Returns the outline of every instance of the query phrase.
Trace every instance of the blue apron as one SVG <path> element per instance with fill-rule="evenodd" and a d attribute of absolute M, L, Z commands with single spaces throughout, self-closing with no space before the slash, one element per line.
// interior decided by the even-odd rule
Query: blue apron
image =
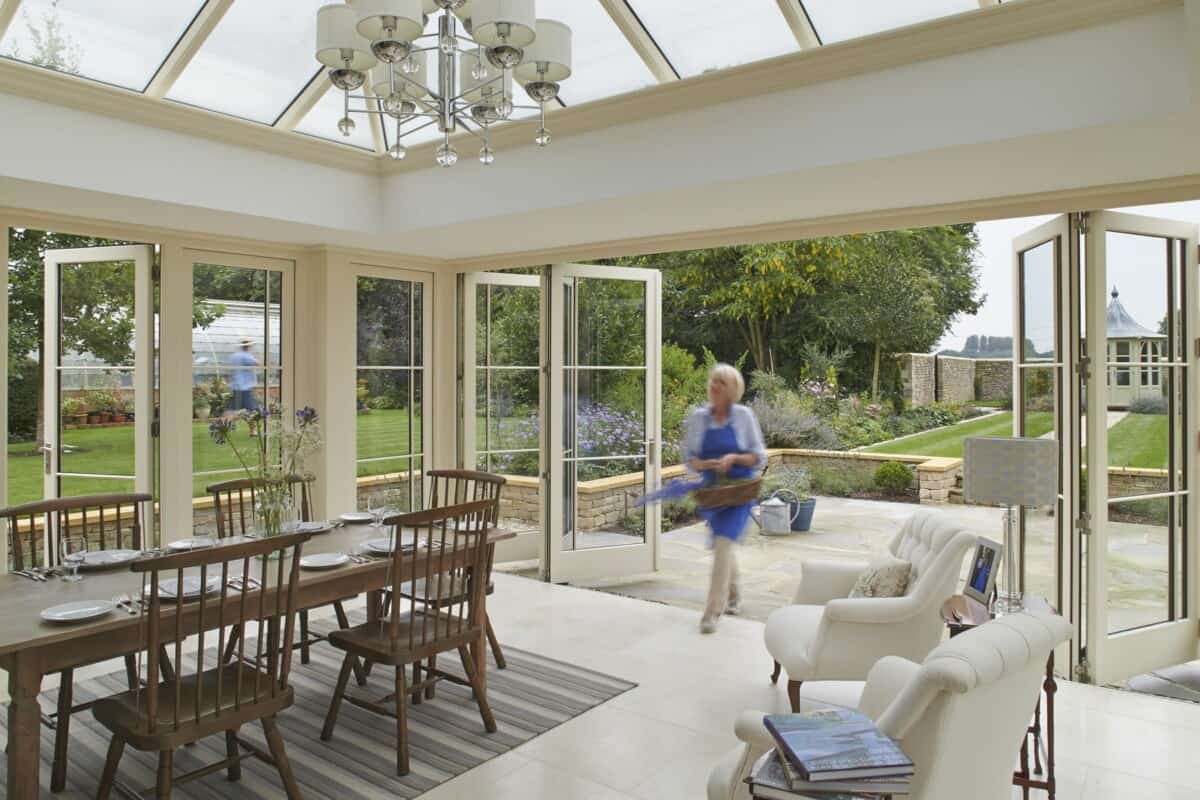
<path fill-rule="evenodd" d="M 697 514 L 707 521 L 714 536 L 720 536 L 736 541 L 740 539 L 749 521 L 751 508 L 754 502 L 741 505 L 707 509 L 698 509 Z M 735 432 L 732 426 L 728 423 L 718 428 L 708 428 L 705 433 L 699 455 L 702 460 L 715 460 L 731 453 L 740 454 Z M 755 477 L 756 471 L 754 467 L 739 464 L 732 467 L 726 475 L 732 479 L 747 479 Z M 719 478 L 716 471 L 705 471 L 704 477 L 710 485 Z"/>

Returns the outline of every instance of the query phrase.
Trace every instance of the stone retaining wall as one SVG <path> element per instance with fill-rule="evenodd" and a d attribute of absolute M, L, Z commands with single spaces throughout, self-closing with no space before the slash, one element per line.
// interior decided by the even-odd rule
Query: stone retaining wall
<path fill-rule="evenodd" d="M 935 356 L 927 354 L 905 353 L 897 356 L 900 366 L 902 393 L 906 404 L 912 407 L 924 406 L 936 402 L 936 388 Z"/>
<path fill-rule="evenodd" d="M 975 400 L 985 400 L 998 401 L 1010 397 L 1012 393 L 1013 375 L 1013 363 L 1011 359 L 975 359 Z"/>

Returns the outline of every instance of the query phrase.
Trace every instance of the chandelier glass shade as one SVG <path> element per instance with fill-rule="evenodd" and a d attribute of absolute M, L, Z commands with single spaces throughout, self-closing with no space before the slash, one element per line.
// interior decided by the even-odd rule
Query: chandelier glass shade
<path fill-rule="evenodd" d="M 544 147 L 551 141 L 546 123 L 546 105 L 557 100 L 561 83 L 571 76 L 572 32 L 563 22 L 535 17 L 535 0 L 353 0 L 321 7 L 317 14 L 316 59 L 327 68 L 330 82 L 343 93 L 345 114 L 338 122 L 339 131 L 349 137 L 357 127 L 353 115 L 378 115 L 384 124 L 394 126 L 394 141 L 387 153 L 396 160 L 406 157 L 405 138 L 434 125 L 441 136 L 435 162 L 448 168 L 458 161 L 458 153 L 450 139 L 461 127 L 481 140 L 479 159 L 485 165 L 495 161 L 490 142 L 491 126 L 509 120 L 517 109 L 539 111 L 535 143 Z M 436 19 L 436 27 L 425 34 L 430 18 Z M 516 87 L 524 88 L 524 97 L 517 96 Z M 521 104 L 526 96 L 534 105 Z"/>

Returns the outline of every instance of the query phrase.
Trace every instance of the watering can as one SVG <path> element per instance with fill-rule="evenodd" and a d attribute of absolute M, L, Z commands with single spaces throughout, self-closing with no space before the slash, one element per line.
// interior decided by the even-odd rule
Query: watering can
<path fill-rule="evenodd" d="M 767 499 L 759 504 L 757 519 L 764 535 L 786 535 L 791 533 L 791 525 L 798 512 L 793 512 L 793 503 L 780 495 L 791 493 L 776 492 Z"/>

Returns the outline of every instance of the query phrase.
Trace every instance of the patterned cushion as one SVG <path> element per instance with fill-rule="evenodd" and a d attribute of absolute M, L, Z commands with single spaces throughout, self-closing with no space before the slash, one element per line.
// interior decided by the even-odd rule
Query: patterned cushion
<path fill-rule="evenodd" d="M 913 565 L 909 562 L 889 555 L 885 555 L 869 563 L 869 567 L 859 576 L 849 595 L 850 598 L 878 598 L 903 596 L 908 585 Z"/>

